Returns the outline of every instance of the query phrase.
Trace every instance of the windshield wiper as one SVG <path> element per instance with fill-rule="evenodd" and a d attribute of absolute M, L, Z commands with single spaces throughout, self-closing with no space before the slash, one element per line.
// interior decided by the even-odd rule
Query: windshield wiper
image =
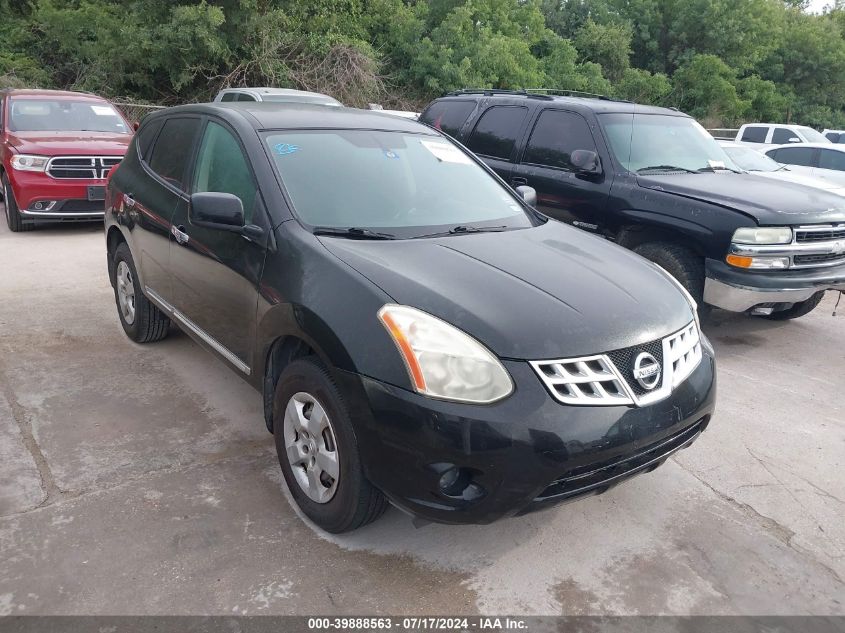
<path fill-rule="evenodd" d="M 697 171 L 678 166 L 670 165 L 656 165 L 644 167 L 637 169 L 637 173 L 641 173 L 647 171 L 682 171 L 688 173 L 700 173 Z"/>
<path fill-rule="evenodd" d="M 510 228 L 506 225 L 496 226 L 485 226 L 457 225 L 446 231 L 445 231 L 417 236 L 414 238 L 420 238 L 437 237 L 471 233 L 494 232 L 500 232 Z"/>
<path fill-rule="evenodd" d="M 699 173 L 708 171 L 712 172 L 721 171 L 729 171 L 733 173 L 742 173 L 741 171 L 735 170 L 730 168 L 726 166 L 715 167 L 711 166 L 706 166 L 708 167 L 703 167 L 697 170 Z"/>
<path fill-rule="evenodd" d="M 326 235 L 344 237 L 355 239 L 392 240 L 397 238 L 394 234 L 379 232 L 357 227 L 315 227 L 312 232 L 315 235 Z"/>

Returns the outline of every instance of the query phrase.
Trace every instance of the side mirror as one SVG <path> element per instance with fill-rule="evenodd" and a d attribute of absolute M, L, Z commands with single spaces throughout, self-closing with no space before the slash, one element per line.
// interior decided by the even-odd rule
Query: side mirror
<path fill-rule="evenodd" d="M 253 240 L 259 240 L 265 232 L 261 227 L 254 225 L 245 225 L 245 220 L 243 206 L 240 198 L 232 194 L 219 192 L 205 192 L 192 194 L 191 199 L 190 215 L 191 223 L 202 227 L 241 234 Z"/>
<path fill-rule="evenodd" d="M 578 173 L 592 175 L 602 174 L 602 170 L 599 157 L 595 151 L 578 149 L 571 152 L 570 161 Z"/>
<path fill-rule="evenodd" d="M 532 207 L 536 208 L 537 202 L 537 194 L 535 189 L 529 186 L 525 185 L 517 186 L 515 190 L 518 193 L 525 203 Z"/>
<path fill-rule="evenodd" d="M 790 137 L 788 140 L 789 143 L 801 143 L 801 139 L 800 139 L 797 137 Z"/>

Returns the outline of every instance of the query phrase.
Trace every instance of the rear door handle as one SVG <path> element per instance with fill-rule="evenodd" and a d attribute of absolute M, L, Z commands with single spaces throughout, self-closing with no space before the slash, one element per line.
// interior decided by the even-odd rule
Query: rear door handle
<path fill-rule="evenodd" d="M 131 193 L 124 193 L 123 196 L 123 201 L 126 207 L 134 207 L 135 203 L 133 196 Z"/>
<path fill-rule="evenodd" d="M 511 179 L 511 182 L 514 187 L 527 185 L 529 183 L 528 182 L 527 178 L 521 177 L 515 177 Z"/>
<path fill-rule="evenodd" d="M 182 225 L 177 226 L 171 226 L 171 232 L 174 236 L 176 240 L 180 245 L 184 245 L 188 243 L 189 239 L 189 235 L 184 231 L 185 227 Z"/>

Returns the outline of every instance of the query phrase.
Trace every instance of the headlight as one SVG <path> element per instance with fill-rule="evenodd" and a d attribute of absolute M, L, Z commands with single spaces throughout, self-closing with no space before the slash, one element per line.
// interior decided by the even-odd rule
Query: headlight
<path fill-rule="evenodd" d="M 731 241 L 738 244 L 753 244 L 757 245 L 776 244 L 787 244 L 792 242 L 792 230 L 788 227 L 758 227 L 754 228 L 741 228 L 736 230 Z"/>
<path fill-rule="evenodd" d="M 513 392 L 513 383 L 508 373 L 495 356 L 481 344 L 457 328 L 435 317 L 417 309 L 406 306 L 387 304 L 378 312 L 378 316 L 394 341 L 407 367 L 412 384 L 417 392 L 434 398 L 479 404 L 490 403 L 506 397 Z"/>
<path fill-rule="evenodd" d="M 726 258 L 727 262 L 734 266 L 747 269 L 764 270 L 781 270 L 789 268 L 790 264 L 790 257 L 776 256 L 749 256 L 730 254 Z"/>
<path fill-rule="evenodd" d="M 21 171 L 26 171 L 41 172 L 45 171 L 49 158 L 41 156 L 18 154 L 11 157 L 11 165 L 13 169 Z"/>

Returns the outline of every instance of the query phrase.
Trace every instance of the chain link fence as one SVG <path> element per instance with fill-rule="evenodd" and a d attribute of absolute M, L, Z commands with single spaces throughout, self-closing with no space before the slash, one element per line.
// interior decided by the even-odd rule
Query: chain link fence
<path fill-rule="evenodd" d="M 166 106 L 120 102 L 112 102 L 117 107 L 130 123 L 140 122 L 144 116 L 156 110 L 162 109 Z"/>

